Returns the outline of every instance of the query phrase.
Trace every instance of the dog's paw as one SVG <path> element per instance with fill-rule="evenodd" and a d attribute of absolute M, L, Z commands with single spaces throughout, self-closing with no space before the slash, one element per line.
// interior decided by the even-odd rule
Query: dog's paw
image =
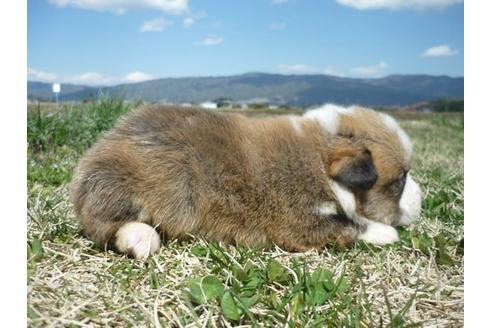
<path fill-rule="evenodd" d="M 367 221 L 367 228 L 363 233 L 359 235 L 358 239 L 366 241 L 366 242 L 378 245 L 383 245 L 393 243 L 399 241 L 399 237 L 396 229 L 391 226 L 377 222 L 371 221 Z"/>
<path fill-rule="evenodd" d="M 144 223 L 138 222 L 131 222 L 123 225 L 117 232 L 115 236 L 115 246 L 120 252 L 131 255 L 138 259 L 142 259 L 146 258 L 151 254 L 157 252 L 160 246 L 160 239 L 159 235 L 153 227 Z"/>

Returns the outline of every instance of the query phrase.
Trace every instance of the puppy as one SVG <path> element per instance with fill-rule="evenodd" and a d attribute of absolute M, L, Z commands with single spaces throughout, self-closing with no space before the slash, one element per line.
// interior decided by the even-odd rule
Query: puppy
<path fill-rule="evenodd" d="M 249 118 L 236 114 L 226 114 L 199 109 L 155 106 L 142 107 L 121 119 L 114 128 L 90 149 L 80 162 L 71 185 L 71 196 L 76 212 L 89 236 L 100 245 L 107 245 L 137 258 L 144 258 L 159 249 L 161 236 L 168 238 L 185 238 L 190 235 L 201 236 L 207 239 L 251 246 L 268 246 L 274 243 L 288 251 L 303 251 L 322 248 L 328 244 L 347 245 L 359 240 L 381 245 L 398 241 L 398 234 L 393 226 L 409 224 L 419 216 L 422 194 L 421 189 L 409 175 L 412 147 L 409 137 L 390 116 L 360 107 L 343 108 L 327 104 L 302 116 L 284 116 L 262 119 Z"/>

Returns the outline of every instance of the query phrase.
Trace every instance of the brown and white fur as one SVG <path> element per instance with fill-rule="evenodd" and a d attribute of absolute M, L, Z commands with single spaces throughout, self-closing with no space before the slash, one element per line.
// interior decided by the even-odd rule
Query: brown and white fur
<path fill-rule="evenodd" d="M 347 245 L 361 239 L 377 245 L 398 242 L 398 233 L 392 226 L 408 224 L 419 215 L 422 195 L 420 188 L 409 175 L 412 146 L 407 135 L 390 116 L 359 107 L 345 108 L 327 105 L 300 116 L 286 116 L 262 119 L 247 118 L 237 114 L 226 114 L 192 108 L 149 106 L 138 109 L 120 120 L 115 127 L 90 149 L 81 161 L 74 176 L 71 195 L 75 210 L 89 236 L 101 245 L 109 245 L 124 253 L 143 258 L 159 250 L 161 237 L 182 239 L 192 235 L 229 243 L 267 247 L 273 243 L 289 251 L 302 251 L 322 248 L 329 244 Z"/>

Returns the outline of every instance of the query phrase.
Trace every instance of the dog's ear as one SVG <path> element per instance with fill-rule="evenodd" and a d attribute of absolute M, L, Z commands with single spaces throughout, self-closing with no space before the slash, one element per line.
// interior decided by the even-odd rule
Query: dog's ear
<path fill-rule="evenodd" d="M 330 155 L 326 166 L 329 176 L 333 179 L 351 190 L 360 191 L 368 190 L 372 188 L 378 178 L 378 174 L 373 162 L 371 152 L 366 148 L 360 145 L 358 145 L 349 139 L 340 139 L 335 143 Z"/>

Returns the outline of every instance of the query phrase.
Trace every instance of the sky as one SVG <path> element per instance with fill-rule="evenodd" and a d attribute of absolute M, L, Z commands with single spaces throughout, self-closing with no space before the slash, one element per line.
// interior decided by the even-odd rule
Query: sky
<path fill-rule="evenodd" d="M 195 76 L 218 76 L 257 72 L 289 74 L 324 74 L 357 78 L 374 78 L 395 74 L 421 74 L 464 76 L 464 6 L 462 0 L 138 0 L 28 0 L 27 31 L 28 80 L 93 85 L 111 85 L 136 82 L 157 78 Z"/>

